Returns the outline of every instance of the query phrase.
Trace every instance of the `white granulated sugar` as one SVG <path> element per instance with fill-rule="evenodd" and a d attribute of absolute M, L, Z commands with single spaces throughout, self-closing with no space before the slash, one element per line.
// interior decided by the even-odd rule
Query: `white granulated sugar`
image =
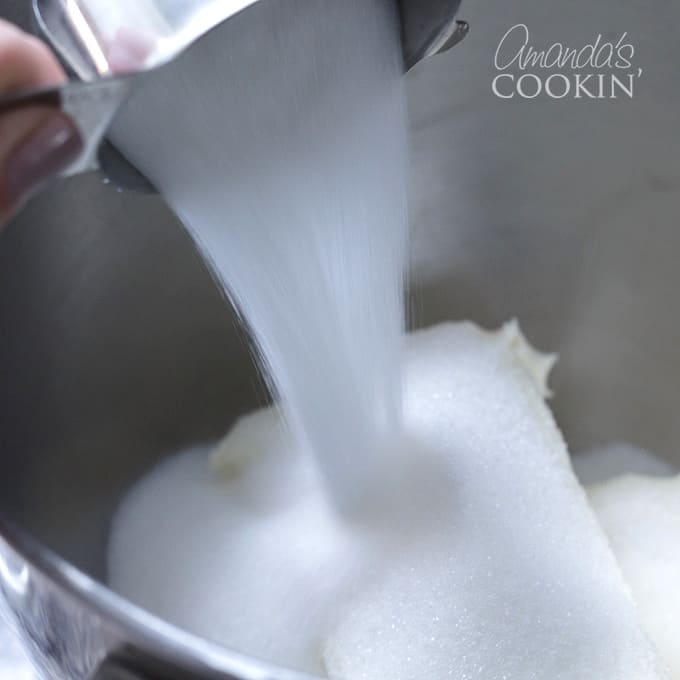
<path fill-rule="evenodd" d="M 680 627 L 680 477 L 664 479 L 637 475 L 625 475 L 589 489 L 588 493 L 591 504 L 608 538 L 609 542 L 638 607 L 640 619 L 644 628 L 670 668 L 672 679 L 680 680 L 680 646 L 678 642 Z"/>
<path fill-rule="evenodd" d="M 356 578 L 352 542 L 324 501 L 322 491 L 307 466 L 286 440 L 275 411 L 261 411 L 241 420 L 232 433 L 235 440 L 251 448 L 252 463 L 238 470 L 231 479 L 213 474 L 208 463 L 208 448 L 196 448 L 168 461 L 132 491 L 117 516 L 111 538 L 109 579 L 114 589 L 163 618 L 208 639 L 267 660 L 278 660 L 294 668 L 321 673 L 320 652 L 328 614 L 336 609 L 338 598 Z M 272 435 L 267 450 L 257 449 L 264 435 Z"/>
<path fill-rule="evenodd" d="M 132 491 L 117 516 L 110 545 L 110 585 L 120 593 L 174 623 L 237 650 L 293 668 L 326 675 L 333 680 L 649 680 L 663 677 L 655 654 L 638 625 L 635 608 L 604 537 L 571 470 L 565 445 L 542 396 L 546 385 L 536 383 L 540 372 L 513 325 L 491 334 L 465 323 L 444 325 L 411 335 L 404 372 L 405 424 L 400 488 L 394 496 L 356 524 L 342 523 L 327 508 L 323 488 L 307 455 L 292 441 L 273 410 L 259 412 L 240 421 L 210 460 L 207 451 L 196 450 L 168 461 Z"/>
<path fill-rule="evenodd" d="M 112 135 L 126 154 L 155 184 L 189 230 L 215 274 L 248 326 L 267 380 L 291 427 L 317 458 L 318 467 L 336 504 L 347 510 L 361 503 L 382 475 L 400 420 L 401 399 L 399 374 L 404 324 L 403 288 L 407 237 L 406 185 L 407 127 L 397 6 L 393 0 L 261 0 L 183 53 L 172 69 L 161 69 L 140 88 L 122 113 Z M 362 451 L 347 463 L 347 451 Z"/>
<path fill-rule="evenodd" d="M 575 474 L 581 483 L 587 486 L 604 482 L 624 474 L 641 474 L 656 477 L 665 477 L 677 474 L 680 470 L 672 464 L 645 450 L 625 442 L 616 442 L 594 448 L 582 453 L 577 454 L 571 458 Z"/>

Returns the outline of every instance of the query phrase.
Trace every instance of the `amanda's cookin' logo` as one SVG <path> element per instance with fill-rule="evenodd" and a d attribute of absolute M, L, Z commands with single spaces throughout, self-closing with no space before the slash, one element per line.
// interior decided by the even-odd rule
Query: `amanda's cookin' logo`
<path fill-rule="evenodd" d="M 526 24 L 517 24 L 508 30 L 501 40 L 494 55 L 494 65 L 497 72 L 492 82 L 492 92 L 501 99 L 534 99 L 541 96 L 553 99 L 604 99 L 633 98 L 637 81 L 642 74 L 642 69 L 634 65 L 635 49 L 625 32 L 614 40 L 605 40 L 601 34 L 592 42 L 580 47 L 573 47 L 557 42 L 539 50 L 530 44 L 530 32 Z"/>

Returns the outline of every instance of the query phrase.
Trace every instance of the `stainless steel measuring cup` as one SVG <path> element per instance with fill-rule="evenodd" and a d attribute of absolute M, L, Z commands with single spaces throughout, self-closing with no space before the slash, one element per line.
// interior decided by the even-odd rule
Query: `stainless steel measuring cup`
<path fill-rule="evenodd" d="M 83 139 L 82 153 L 61 175 L 68 176 L 101 168 L 120 187 L 153 192 L 153 186 L 108 143 L 101 144 L 117 112 L 134 88 L 142 86 L 144 78 L 153 77 L 154 70 L 170 62 L 209 31 L 251 6 L 257 0 L 154 0 L 142 3 L 137 0 L 123 0 L 113 3 L 108 0 L 33 0 L 33 10 L 42 33 L 77 78 L 63 85 L 17 93 L 0 98 L 0 112 L 42 103 L 59 107 L 73 119 Z M 449 49 L 465 37 L 468 31 L 468 23 L 455 19 L 461 0 L 399 0 L 405 70 L 409 69 L 424 58 Z"/>

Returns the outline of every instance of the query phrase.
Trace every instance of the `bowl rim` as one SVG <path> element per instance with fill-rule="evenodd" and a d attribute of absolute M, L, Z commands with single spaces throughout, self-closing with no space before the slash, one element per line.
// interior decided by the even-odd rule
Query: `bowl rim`
<path fill-rule="evenodd" d="M 129 643 L 153 659 L 171 664 L 202 679 L 206 677 L 227 680 L 324 680 L 320 677 L 289 669 L 228 648 L 188 632 L 162 619 L 127 600 L 67 561 L 12 522 L 0 514 L 0 538 L 24 561 L 31 571 L 35 572 L 53 588 L 88 613 L 100 619 L 106 629 L 116 634 L 122 645 Z M 108 649 L 109 654 L 117 650 Z"/>

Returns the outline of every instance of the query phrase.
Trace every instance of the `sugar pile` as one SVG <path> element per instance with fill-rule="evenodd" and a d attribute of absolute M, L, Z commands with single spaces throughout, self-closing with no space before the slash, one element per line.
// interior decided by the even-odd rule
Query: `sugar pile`
<path fill-rule="evenodd" d="M 407 133 L 399 28 L 394 0 L 261 0 L 191 48 L 172 69 L 158 72 L 141 88 L 121 116 L 113 136 L 129 158 L 152 179 L 191 232 L 228 296 L 232 297 L 251 332 L 273 391 L 280 399 L 288 422 L 315 457 L 336 505 L 351 508 L 378 483 L 394 463 L 386 459 L 401 422 L 400 354 L 403 335 L 403 286 L 407 224 L 405 204 Z"/>
<path fill-rule="evenodd" d="M 195 450 L 170 460 L 130 492 L 116 519 L 110 546 L 110 584 L 121 594 L 176 624 L 242 652 L 338 680 L 427 680 L 449 678 L 489 680 L 642 680 L 665 677 L 637 621 L 637 613 L 605 539 L 572 472 L 563 440 L 543 399 L 550 360 L 530 351 L 514 324 L 492 335 L 470 324 L 448 324 L 411 335 L 405 365 L 403 460 L 409 469 L 397 500 L 360 525 L 341 523 L 329 509 L 307 456 L 271 409 L 243 418 L 214 454 L 210 468 L 207 451 Z"/>
<path fill-rule="evenodd" d="M 648 451 L 624 442 L 619 442 L 597 447 L 572 459 L 575 473 L 586 489 L 590 503 L 608 539 L 610 546 L 633 596 L 643 628 L 660 653 L 674 680 L 680 680 L 680 577 L 680 472 L 676 466 Z"/>
<path fill-rule="evenodd" d="M 670 668 L 672 678 L 680 680 L 680 646 L 678 642 L 680 635 L 680 477 L 647 476 L 639 474 L 624 474 L 588 489 L 589 500 L 607 536 L 608 540 L 636 602 L 643 627 Z"/>

